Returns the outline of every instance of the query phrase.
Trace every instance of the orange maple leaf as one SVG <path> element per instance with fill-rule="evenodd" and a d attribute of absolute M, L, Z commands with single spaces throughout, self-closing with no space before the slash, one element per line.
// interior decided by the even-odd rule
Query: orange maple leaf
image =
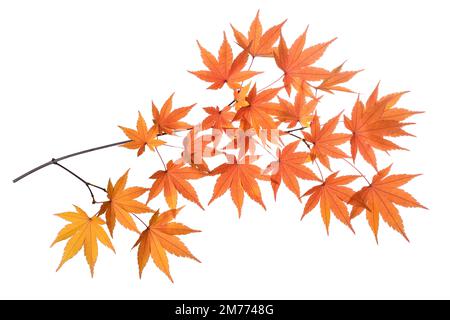
<path fill-rule="evenodd" d="M 274 56 L 277 66 L 284 72 L 283 79 L 286 91 L 290 95 L 292 85 L 298 90 L 304 86 L 309 87 L 305 82 L 308 81 L 318 81 L 326 79 L 329 75 L 329 73 L 326 69 L 310 66 L 320 59 L 327 48 L 335 39 L 324 43 L 318 44 L 308 48 L 304 49 L 307 30 L 298 37 L 289 50 L 282 35 L 281 34 L 278 48 L 274 52 Z M 309 91 L 304 89 L 301 91 Z"/>
<path fill-rule="evenodd" d="M 208 89 L 221 89 L 226 82 L 230 88 L 240 88 L 240 82 L 244 81 L 260 73 L 255 71 L 242 71 L 246 64 L 248 59 L 248 52 L 246 49 L 233 60 L 233 55 L 231 47 L 227 40 L 225 33 L 224 34 L 224 39 L 219 51 L 219 57 L 217 59 L 208 51 L 201 46 L 199 42 L 197 42 L 200 49 L 203 62 L 209 70 L 207 71 L 188 71 L 202 80 L 213 83 Z"/>
<path fill-rule="evenodd" d="M 154 124 L 158 129 L 158 133 L 161 134 L 167 133 L 168 134 L 173 134 L 174 131 L 179 130 L 184 130 L 189 129 L 193 126 L 185 122 L 181 121 L 181 119 L 187 116 L 187 115 L 196 104 L 193 104 L 189 106 L 183 107 L 178 108 L 172 111 L 172 104 L 174 93 L 166 100 L 160 112 L 152 100 L 152 108 L 153 120 Z"/>
<path fill-rule="evenodd" d="M 304 128 L 309 127 L 310 123 L 313 118 L 313 114 L 317 106 L 319 99 L 312 99 L 307 102 L 305 95 L 301 93 L 297 93 L 295 99 L 294 104 L 282 98 L 278 97 L 279 101 L 279 104 L 274 104 L 265 109 L 268 113 L 276 117 L 277 120 L 281 122 L 288 123 L 288 128 L 292 128 L 299 124 Z"/>
<path fill-rule="evenodd" d="M 109 180 L 107 190 L 108 197 L 109 201 L 103 203 L 99 211 L 99 216 L 105 212 L 106 222 L 111 235 L 112 235 L 115 227 L 116 220 L 123 226 L 128 229 L 139 233 L 139 231 L 131 215 L 132 213 L 137 214 L 151 212 L 151 209 L 144 204 L 135 199 L 139 197 L 148 191 L 148 189 L 140 187 L 132 187 L 126 188 L 129 170 L 127 170 L 117 181 L 115 185 Z"/>
<path fill-rule="evenodd" d="M 261 192 L 256 179 L 267 180 L 267 178 L 261 174 L 261 170 L 258 166 L 251 164 L 254 158 L 246 156 L 239 160 L 234 157 L 231 157 L 229 163 L 225 163 L 217 167 L 211 171 L 210 175 L 220 175 L 215 184 L 212 196 L 208 204 L 209 205 L 216 199 L 224 194 L 229 188 L 232 199 L 238 210 L 239 217 L 240 217 L 244 199 L 244 192 L 253 200 L 261 205 L 265 210 L 266 208 L 262 199 Z"/>
<path fill-rule="evenodd" d="M 329 93 L 333 94 L 333 91 L 339 91 L 352 93 L 353 91 L 341 85 L 342 84 L 349 81 L 358 73 L 363 70 L 353 71 L 342 71 L 344 63 L 330 71 L 329 76 L 324 79 L 319 86 L 318 85 L 315 89 L 323 91 Z"/>
<path fill-rule="evenodd" d="M 56 214 L 59 217 L 69 222 L 58 234 L 51 246 L 61 241 L 69 239 L 65 247 L 62 259 L 57 269 L 57 271 L 69 260 L 72 258 L 84 247 L 84 254 L 91 271 L 91 276 L 94 276 L 94 269 L 98 255 L 98 241 L 115 252 L 114 248 L 109 237 L 101 225 L 105 224 L 104 220 L 96 216 L 90 218 L 81 208 L 74 206 L 76 211 L 67 212 Z"/>
<path fill-rule="evenodd" d="M 331 119 L 321 127 L 319 117 L 315 115 L 311 123 L 311 132 L 309 133 L 304 131 L 302 132 L 306 141 L 314 144 L 310 150 L 311 158 L 313 161 L 317 158 L 323 165 L 330 169 L 329 157 L 334 158 L 349 158 L 343 151 L 336 147 L 337 146 L 346 143 L 350 138 L 350 134 L 334 133 L 335 130 L 342 112 L 339 115 Z"/>
<path fill-rule="evenodd" d="M 248 103 L 247 98 L 251 85 L 250 81 L 247 85 L 243 86 L 239 87 L 241 88 L 234 89 L 234 106 L 235 110 L 239 110 L 241 107 L 245 107 L 249 105 L 249 101 Z"/>
<path fill-rule="evenodd" d="M 369 187 L 364 187 L 353 195 L 348 202 L 353 206 L 351 213 L 352 219 L 358 216 L 362 211 L 366 210 L 366 218 L 374 234 L 376 241 L 378 242 L 379 219 L 380 215 L 385 222 L 392 228 L 398 232 L 408 241 L 409 241 L 405 231 L 403 221 L 396 206 L 397 205 L 404 207 L 412 208 L 413 207 L 427 209 L 408 193 L 399 188 L 419 175 L 408 175 L 404 174 L 396 175 L 389 175 L 392 165 L 376 173 Z"/>
<path fill-rule="evenodd" d="M 248 102 L 248 106 L 239 108 L 233 120 L 234 121 L 241 121 L 241 129 L 246 130 L 253 128 L 258 134 L 261 129 L 276 129 L 278 126 L 270 115 L 266 110 L 274 107 L 271 105 L 279 105 L 270 101 L 277 95 L 281 88 L 277 88 L 267 89 L 258 93 L 255 84 L 250 91 L 246 101 Z"/>
<path fill-rule="evenodd" d="M 259 9 L 253 21 L 250 26 L 248 33 L 248 38 L 239 31 L 232 25 L 231 26 L 233 30 L 236 41 L 241 48 L 247 49 L 252 57 L 273 57 L 273 47 L 275 43 L 280 37 L 282 27 L 286 21 L 285 20 L 279 24 L 274 26 L 270 28 L 263 34 L 261 23 L 259 19 Z"/>
<path fill-rule="evenodd" d="M 328 234 L 329 234 L 330 214 L 330 210 L 335 216 L 335 217 L 354 232 L 351 221 L 348 209 L 346 204 L 354 194 L 353 190 L 345 186 L 361 176 L 344 176 L 338 177 L 338 172 L 336 172 L 327 177 L 323 183 L 308 190 L 302 197 L 309 196 L 308 200 L 304 208 L 302 219 L 316 207 L 320 203 L 321 214 Z"/>
<path fill-rule="evenodd" d="M 396 150 L 407 150 L 388 140 L 384 137 L 395 137 L 405 135 L 410 135 L 401 128 L 411 123 L 401 123 L 401 121 L 421 112 L 413 112 L 405 109 L 393 108 L 394 106 L 405 92 L 395 93 L 378 99 L 379 86 L 377 86 L 367 101 L 365 106 L 358 98 L 353 108 L 351 118 L 344 117 L 345 126 L 352 132 L 350 143 L 351 143 L 351 152 L 354 162 L 358 151 L 363 158 L 377 170 L 377 161 L 374 149 L 385 151 Z"/>
<path fill-rule="evenodd" d="M 152 152 L 157 147 L 164 144 L 165 142 L 158 139 L 158 128 L 154 126 L 151 128 L 149 130 L 145 121 L 140 112 L 139 113 L 137 124 L 137 130 L 132 129 L 119 126 L 123 131 L 132 141 L 126 143 L 120 146 L 130 149 L 138 149 L 137 155 L 140 156 L 145 150 L 146 145 Z"/>
<path fill-rule="evenodd" d="M 182 161 L 175 163 L 171 160 L 167 164 L 167 170 L 160 170 L 153 174 L 150 178 L 155 180 L 150 189 L 147 202 L 159 195 L 164 189 L 164 196 L 169 208 L 173 209 L 177 207 L 177 197 L 179 193 L 188 200 L 197 204 L 200 208 L 204 209 L 199 200 L 195 190 L 187 180 L 190 179 L 198 179 L 205 176 L 205 173 L 189 166 L 185 166 Z"/>
<path fill-rule="evenodd" d="M 200 262 L 189 250 L 181 240 L 176 236 L 183 235 L 201 231 L 192 229 L 180 223 L 172 222 L 182 208 L 168 210 L 163 213 L 156 212 L 151 218 L 147 229 L 143 231 L 133 247 L 138 246 L 138 256 L 139 274 L 140 278 L 150 256 L 151 256 L 156 266 L 173 282 L 169 268 L 169 264 L 166 251 L 176 256 L 190 258 L 198 262 Z"/>
<path fill-rule="evenodd" d="M 228 105 L 221 109 L 218 107 L 207 107 L 203 108 L 208 115 L 202 122 L 202 130 L 206 130 L 211 128 L 220 130 L 224 130 L 234 128 L 232 123 L 235 113 L 231 111 L 231 106 Z"/>
<path fill-rule="evenodd" d="M 320 179 L 315 175 L 313 171 L 303 164 L 309 160 L 309 154 L 305 152 L 296 152 L 296 150 L 300 141 L 296 141 L 285 146 L 282 150 L 278 149 L 278 160 L 271 163 L 266 169 L 264 173 L 266 174 L 271 172 L 271 183 L 273 190 L 275 199 L 282 180 L 291 192 L 292 191 L 300 200 L 300 187 L 297 178 L 319 181 Z"/>

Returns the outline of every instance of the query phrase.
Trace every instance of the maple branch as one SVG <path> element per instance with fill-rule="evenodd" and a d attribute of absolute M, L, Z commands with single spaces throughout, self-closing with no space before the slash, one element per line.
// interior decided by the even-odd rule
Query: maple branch
<path fill-rule="evenodd" d="M 307 140 L 303 138 L 291 132 L 294 132 L 292 131 L 285 131 L 285 133 L 289 134 L 289 135 L 294 137 L 300 140 L 306 145 L 309 150 L 311 150 L 311 145 L 306 141 Z M 300 128 L 302 129 L 297 129 L 297 131 L 302 130 L 307 128 Z"/>
<path fill-rule="evenodd" d="M 89 182 L 88 182 L 72 171 L 66 167 L 58 163 L 56 159 L 52 159 L 52 164 L 53 164 L 61 168 L 82 182 L 88 189 L 92 199 L 92 204 L 104 203 L 96 201 L 94 194 L 91 188 L 92 187 L 96 188 L 105 192 L 106 194 L 107 190 L 105 188 L 98 186 Z"/>
<path fill-rule="evenodd" d="M 63 160 L 84 154 L 104 149 L 112 147 L 119 146 L 130 142 L 133 140 L 127 140 L 113 143 L 92 148 L 80 151 L 70 154 L 57 158 L 55 158 L 36 167 L 21 175 L 13 180 L 13 183 L 17 183 L 24 178 L 50 165 L 54 164 L 54 161 L 59 162 Z M 177 130 L 173 133 L 188 131 L 193 128 L 188 128 L 184 130 Z M 167 135 L 167 133 L 161 133 L 156 135 L 159 137 Z M 231 105 L 236 101 L 234 100 L 230 105 Z"/>
<path fill-rule="evenodd" d="M 18 177 L 13 180 L 13 184 L 21 180 L 29 175 L 34 173 L 50 165 L 54 164 L 54 162 L 59 162 L 66 159 L 95 151 L 121 145 L 132 141 L 130 140 L 125 140 L 127 141 L 123 141 L 109 144 L 93 148 L 92 148 L 77 152 L 57 158 L 55 158 L 32 169 Z"/>
<path fill-rule="evenodd" d="M 285 131 L 285 133 L 289 134 L 289 135 L 294 137 L 304 142 L 308 147 L 310 150 L 310 146 L 308 142 L 303 138 L 295 134 L 291 131 Z"/>
<path fill-rule="evenodd" d="M 287 134 L 299 131 L 302 131 L 307 129 L 307 127 L 300 127 L 302 128 L 298 128 L 290 130 L 285 131 L 285 133 L 289 133 Z"/>

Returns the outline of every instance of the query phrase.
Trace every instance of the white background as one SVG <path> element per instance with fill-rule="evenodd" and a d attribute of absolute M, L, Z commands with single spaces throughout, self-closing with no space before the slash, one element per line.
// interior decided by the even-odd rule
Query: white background
<path fill-rule="evenodd" d="M 0 94 L 1 126 L 0 298 L 167 298 L 450 298 L 450 243 L 448 197 L 449 50 L 448 41 L 449 19 L 445 1 L 226 1 L 0 1 Z M 303 206 L 284 186 L 280 190 L 278 202 L 274 203 L 270 185 L 262 186 L 267 212 L 246 198 L 240 221 L 228 193 L 203 212 L 190 202 L 178 220 L 204 232 L 183 238 L 203 264 L 170 256 L 174 285 L 150 262 L 139 281 L 135 251 L 129 251 L 137 236 L 117 227 L 114 240 L 116 255 L 102 247 L 93 281 L 81 253 L 55 274 L 64 245 L 48 248 L 64 222 L 51 214 L 71 209 L 72 203 L 94 212 L 85 187 L 56 167 L 50 167 L 14 185 L 11 181 L 15 176 L 52 157 L 124 139 L 117 125 L 134 126 L 138 109 L 149 119 L 151 98 L 159 105 L 174 91 L 176 106 L 197 102 L 201 106 L 223 104 L 230 99 L 230 91 L 206 92 L 207 85 L 185 71 L 203 69 L 195 39 L 215 53 L 222 40 L 222 31 L 226 29 L 232 41 L 229 22 L 245 32 L 259 7 L 264 27 L 288 19 L 283 32 L 289 44 L 310 24 L 309 44 L 339 37 L 320 64 L 330 68 L 347 59 L 347 69 L 366 69 L 350 83 L 365 100 L 378 81 L 382 80 L 381 93 L 411 90 L 399 106 L 427 112 L 415 118 L 417 125 L 409 129 L 418 137 L 396 140 L 411 152 L 392 152 L 392 157 L 379 157 L 384 166 L 394 162 L 393 173 L 424 173 L 405 188 L 431 210 L 401 209 L 411 244 L 383 223 L 377 245 L 363 216 L 354 221 L 355 236 L 333 218 L 329 238 L 317 210 L 300 222 Z M 137 160 L 135 153 L 121 148 L 115 148 L 67 160 L 65 164 L 93 182 L 105 184 L 109 177 L 116 179 L 131 166 L 130 183 L 149 187 L 148 176 L 161 167 L 155 155 L 147 153 Z M 333 116 L 343 109 L 350 111 L 355 95 L 338 94 L 335 99 L 326 99 L 319 109 L 324 119 Z M 208 178 L 194 184 L 204 205 L 209 200 L 215 178 Z M 272 68 L 259 81 L 265 84 L 279 75 L 273 63 L 257 61 L 254 68 Z M 343 162 L 336 161 L 333 168 L 352 174 Z M 188 118 L 193 122 L 204 115 L 199 107 Z M 176 156 L 172 149 L 162 149 L 166 159 Z M 358 165 L 371 175 L 372 170 L 359 160 Z M 163 205 L 159 197 L 154 206 Z"/>

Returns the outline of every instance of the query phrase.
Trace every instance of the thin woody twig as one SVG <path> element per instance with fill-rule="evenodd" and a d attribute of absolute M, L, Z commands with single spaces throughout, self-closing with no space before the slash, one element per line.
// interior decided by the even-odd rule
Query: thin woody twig
<path fill-rule="evenodd" d="M 292 132 L 302 131 L 307 129 L 307 127 L 301 127 L 299 128 L 293 129 L 285 131 L 287 133 L 294 133 Z"/>
<path fill-rule="evenodd" d="M 109 144 L 97 147 L 84 150 L 67 155 L 57 158 L 55 158 L 32 169 L 18 177 L 13 180 L 14 184 L 15 183 L 21 180 L 29 175 L 34 173 L 44 168 L 57 162 L 57 163 L 63 160 L 84 154 L 112 147 L 121 145 L 129 142 L 132 140 L 125 140 L 127 141 L 123 141 Z"/>
<path fill-rule="evenodd" d="M 54 161 L 59 162 L 66 159 L 78 156 L 84 154 L 104 149 L 112 147 L 119 146 L 132 141 L 133 140 L 126 140 L 96 147 L 80 151 L 70 154 L 61 157 L 55 158 L 36 167 L 19 176 L 13 180 L 13 183 L 17 183 L 24 178 L 50 165 L 54 164 Z M 178 130 L 173 132 L 182 132 L 187 131 L 193 128 L 189 128 L 185 130 Z M 157 136 L 163 136 L 167 135 L 167 133 L 161 133 Z M 233 101 L 230 105 L 236 101 Z"/>
<path fill-rule="evenodd" d="M 86 181 L 87 180 L 85 180 L 66 167 L 57 162 L 57 160 L 56 159 L 52 159 L 51 164 L 53 164 L 61 168 L 82 182 L 87 188 L 91 196 L 93 205 L 94 204 L 103 203 L 103 202 L 96 201 L 95 196 L 91 188 L 92 187 L 96 188 L 105 192 L 106 193 L 107 192 L 106 189 Z"/>
<path fill-rule="evenodd" d="M 296 138 L 303 141 L 304 142 L 306 142 L 305 139 L 291 132 L 286 131 L 286 133 L 290 135 L 291 136 L 295 137 Z M 309 147 L 309 144 L 308 145 Z"/>
<path fill-rule="evenodd" d="M 92 203 L 95 204 L 105 203 L 109 201 L 96 201 L 94 194 L 91 188 L 92 187 L 96 188 L 103 191 L 107 194 L 107 190 L 104 188 L 88 182 L 75 173 L 73 171 L 62 165 L 57 162 L 56 159 L 52 159 L 53 163 L 52 164 L 56 165 L 66 171 L 86 185 L 92 198 Z M 134 213 L 130 214 L 135 217 L 138 220 L 147 228 L 148 228 L 148 226 L 139 216 Z"/>

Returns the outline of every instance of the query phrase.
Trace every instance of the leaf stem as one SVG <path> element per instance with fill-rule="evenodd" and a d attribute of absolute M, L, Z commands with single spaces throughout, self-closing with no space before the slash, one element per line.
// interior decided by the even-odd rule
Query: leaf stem
<path fill-rule="evenodd" d="M 250 71 L 253 65 L 255 58 L 256 57 L 252 56 L 250 64 L 248 68 L 248 71 Z"/>
<path fill-rule="evenodd" d="M 313 161 L 316 165 L 318 169 L 319 173 L 321 177 L 322 182 L 324 182 L 324 177 L 321 169 L 319 164 L 315 158 Z"/>
<path fill-rule="evenodd" d="M 250 64 L 247 70 L 248 71 L 250 71 L 253 65 L 255 59 L 256 58 L 252 56 Z M 240 85 L 242 88 L 242 86 L 244 82 L 245 81 L 241 81 Z"/>
<path fill-rule="evenodd" d="M 280 76 L 280 77 L 273 81 L 272 82 L 261 89 L 258 90 L 258 92 L 260 92 L 266 89 L 267 89 L 275 84 L 281 80 L 284 76 L 284 74 Z"/>
<path fill-rule="evenodd" d="M 160 160 L 164 167 L 165 171 L 167 171 L 167 167 L 157 147 L 155 147 L 155 150 Z"/>
<path fill-rule="evenodd" d="M 355 170 L 365 179 L 369 186 L 371 185 L 370 181 L 367 178 L 356 166 L 347 159 L 345 158 L 341 159 L 343 160 L 347 163 Z"/>
<path fill-rule="evenodd" d="M 311 145 L 303 138 L 291 132 L 287 132 L 288 134 L 301 140 L 307 147 L 311 152 Z M 321 177 L 322 182 L 324 181 L 324 177 L 321 169 L 319 164 L 315 158 L 313 161 L 313 162 L 316 166 L 318 170 Z"/>
<path fill-rule="evenodd" d="M 134 217 L 142 223 L 146 228 L 147 229 L 150 227 L 137 215 L 133 213 L 131 213 Z"/>

